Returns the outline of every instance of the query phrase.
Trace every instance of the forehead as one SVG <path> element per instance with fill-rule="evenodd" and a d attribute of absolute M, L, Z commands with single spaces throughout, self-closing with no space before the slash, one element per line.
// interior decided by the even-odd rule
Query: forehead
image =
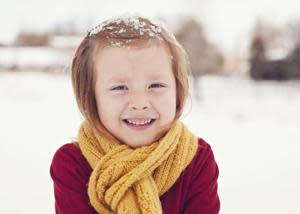
<path fill-rule="evenodd" d="M 168 71 L 172 73 L 172 64 L 171 55 L 169 50 L 167 46 L 162 44 L 153 44 L 148 46 L 136 47 L 116 47 L 108 46 L 100 49 L 95 53 L 94 58 L 95 68 L 97 75 L 104 76 L 117 76 L 146 74 L 153 77 L 158 77 L 166 74 L 167 73 L 162 71 Z M 139 71 L 138 73 L 135 71 Z"/>

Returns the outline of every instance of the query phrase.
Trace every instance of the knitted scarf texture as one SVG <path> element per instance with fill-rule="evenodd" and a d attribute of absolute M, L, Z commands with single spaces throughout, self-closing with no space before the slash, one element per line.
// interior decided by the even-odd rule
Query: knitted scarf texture
<path fill-rule="evenodd" d="M 95 133 L 87 121 L 84 121 L 81 125 L 78 136 L 79 146 L 84 156 L 93 170 L 89 179 L 88 188 L 88 195 L 91 204 L 98 213 L 105 214 L 115 213 L 122 214 L 157 214 L 162 213 L 162 206 L 159 198 L 172 187 L 183 171 L 189 164 L 195 155 L 198 147 L 197 137 L 191 133 L 183 123 L 177 120 L 172 125 L 168 132 L 162 138 L 148 146 L 133 149 L 127 145 L 112 141 L 99 132 Z"/>

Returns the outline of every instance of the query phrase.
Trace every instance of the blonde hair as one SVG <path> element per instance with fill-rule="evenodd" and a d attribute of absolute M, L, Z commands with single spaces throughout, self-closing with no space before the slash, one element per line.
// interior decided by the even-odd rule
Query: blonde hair
<path fill-rule="evenodd" d="M 95 51 L 103 46 L 140 47 L 150 41 L 156 41 L 167 46 L 171 55 L 172 61 L 173 72 L 176 82 L 176 112 L 175 119 L 177 119 L 181 116 L 186 99 L 188 95 L 188 83 L 187 74 L 190 69 L 186 53 L 174 36 L 163 27 L 161 25 L 155 24 L 148 19 L 141 17 L 132 17 L 117 18 L 105 21 L 88 32 L 80 44 L 75 53 L 72 63 L 72 83 L 78 107 L 83 116 L 84 116 L 94 129 L 106 132 L 97 111 L 94 86 L 95 86 L 95 76 L 93 58 Z"/>

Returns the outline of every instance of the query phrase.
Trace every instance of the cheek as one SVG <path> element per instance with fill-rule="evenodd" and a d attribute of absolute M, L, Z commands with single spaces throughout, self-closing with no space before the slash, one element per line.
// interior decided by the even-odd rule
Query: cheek
<path fill-rule="evenodd" d="M 160 113 L 164 115 L 166 117 L 171 118 L 175 115 L 176 111 L 176 92 L 171 91 L 171 92 L 166 94 L 158 99 L 156 103 L 156 108 L 159 109 Z"/>
<path fill-rule="evenodd" d="M 107 118 L 118 118 L 122 110 L 122 101 L 121 103 L 120 99 L 109 96 L 107 96 L 104 94 L 99 96 L 102 98 L 100 99 L 98 99 L 97 102 L 98 113 L 101 120 L 101 117 L 106 119 Z"/>

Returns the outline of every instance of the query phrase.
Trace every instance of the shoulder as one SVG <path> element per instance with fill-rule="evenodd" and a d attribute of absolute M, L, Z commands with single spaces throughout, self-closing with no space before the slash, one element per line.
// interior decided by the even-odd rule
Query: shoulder
<path fill-rule="evenodd" d="M 198 144 L 198 150 L 193 160 L 190 165 L 192 168 L 192 180 L 196 182 L 199 182 L 204 183 L 210 179 L 216 180 L 219 174 L 219 169 L 214 156 L 214 153 L 210 144 L 207 143 L 204 139 L 200 138 L 199 137 Z"/>
<path fill-rule="evenodd" d="M 57 169 L 65 167 L 68 167 L 69 164 L 81 164 L 85 162 L 84 157 L 83 157 L 79 148 L 76 142 L 71 142 L 73 143 L 68 143 L 63 145 L 59 148 L 58 148 L 53 157 L 51 166 L 57 168 Z"/>
<path fill-rule="evenodd" d="M 96 213 L 92 207 L 90 206 L 87 191 L 87 187 L 89 179 L 91 173 L 91 169 L 87 161 L 86 161 L 79 148 L 75 143 L 68 143 L 58 148 L 53 157 L 50 169 L 50 174 L 53 181 L 55 201 L 55 209 L 58 214 L 65 213 L 63 214 L 72 213 L 72 214 L 79 213 Z"/>
<path fill-rule="evenodd" d="M 198 191 L 203 188 L 205 188 L 211 183 L 216 183 L 219 173 L 218 165 L 215 160 L 213 151 L 210 145 L 204 139 L 198 138 L 198 148 L 195 155 L 193 159 L 187 167 L 183 172 L 180 180 L 184 186 L 187 191 L 188 196 L 191 192 L 193 194 L 194 191 Z"/>
<path fill-rule="evenodd" d="M 190 164 L 187 170 L 187 175 L 189 178 L 188 187 L 188 191 L 184 208 L 187 214 L 196 210 L 198 213 L 218 213 L 220 208 L 220 203 L 218 195 L 218 183 L 219 169 L 214 157 L 214 155 L 211 146 L 204 139 L 199 139 L 198 142 L 199 145 L 198 150 L 194 158 Z"/>
<path fill-rule="evenodd" d="M 190 165 L 190 167 L 195 167 L 197 168 L 193 170 L 199 170 L 204 167 L 205 167 L 205 164 L 209 164 L 208 163 L 217 165 L 216 164 L 213 151 L 210 145 L 204 139 L 200 138 L 198 140 L 198 149 L 193 160 L 192 161 Z"/>
<path fill-rule="evenodd" d="M 86 185 L 89 176 L 91 171 L 91 169 L 88 163 L 85 159 L 76 143 L 73 142 L 65 144 L 59 148 L 58 148 L 53 157 L 50 169 L 50 174 L 54 182 L 69 184 Z"/>
<path fill-rule="evenodd" d="M 54 161 L 61 158 L 65 158 L 69 156 L 80 156 L 80 151 L 77 142 L 72 142 L 63 145 L 57 149 L 54 155 L 53 160 Z"/>

